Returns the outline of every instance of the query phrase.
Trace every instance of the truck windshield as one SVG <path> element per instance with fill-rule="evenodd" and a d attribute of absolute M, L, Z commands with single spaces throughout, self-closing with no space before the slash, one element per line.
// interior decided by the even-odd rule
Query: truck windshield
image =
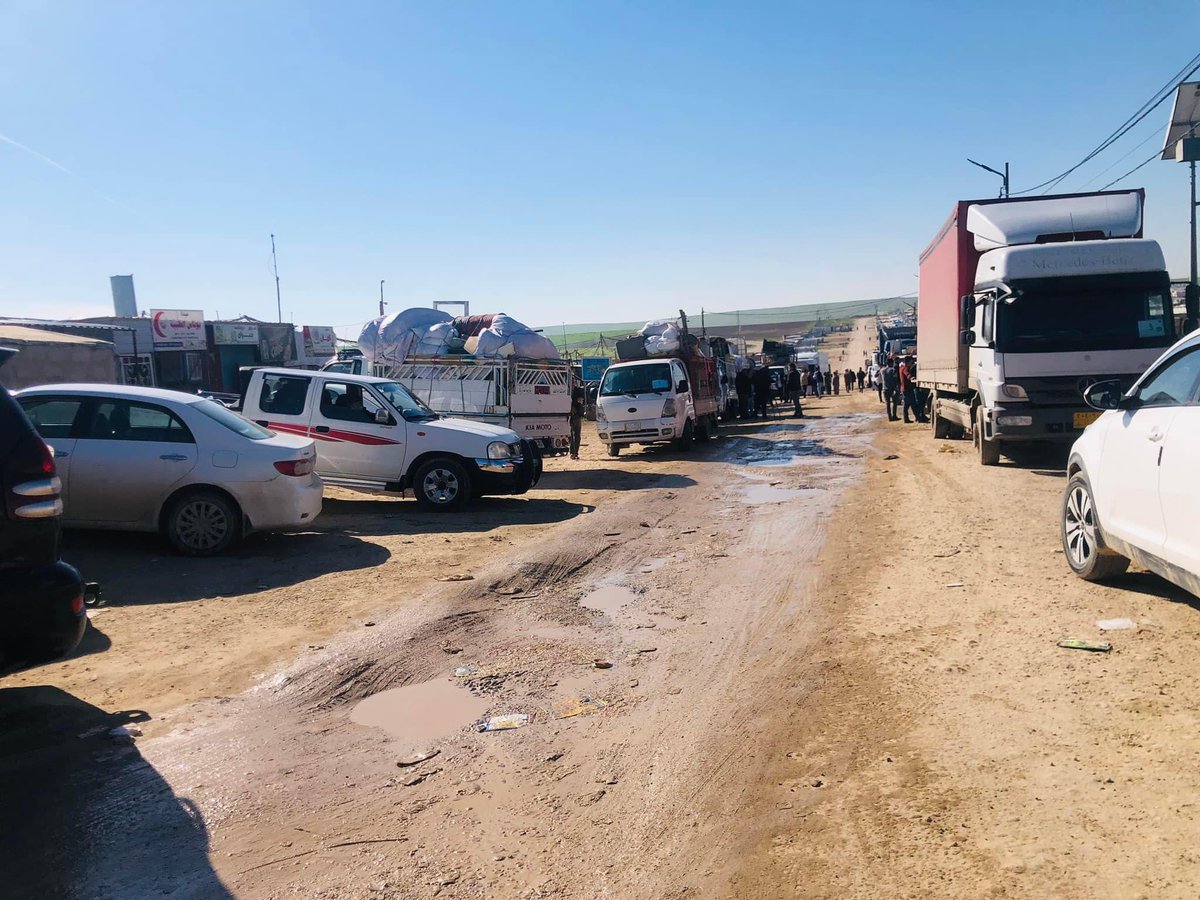
<path fill-rule="evenodd" d="M 1166 272 L 1149 275 L 1114 275 L 1068 278 L 1037 279 L 1013 284 L 1021 293 L 1013 303 L 998 302 L 995 349 L 1002 352 L 1072 352 L 1165 347 L 1174 342 L 1175 334 L 1169 280 Z"/>
<path fill-rule="evenodd" d="M 415 397 L 401 384 L 394 382 L 381 382 L 372 384 L 407 421 L 415 421 L 439 418 L 435 412 Z"/>
<path fill-rule="evenodd" d="M 670 390 L 672 384 L 670 367 L 667 363 L 610 368 L 606 371 L 599 391 L 600 396 L 633 395 L 644 393 L 659 393 Z"/>

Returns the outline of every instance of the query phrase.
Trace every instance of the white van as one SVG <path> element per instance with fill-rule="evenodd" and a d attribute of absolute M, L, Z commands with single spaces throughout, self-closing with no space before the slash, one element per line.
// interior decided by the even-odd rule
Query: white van
<path fill-rule="evenodd" d="M 280 368 L 258 368 L 251 371 L 242 396 L 241 416 L 275 431 L 312 437 L 317 443 L 317 471 L 325 482 L 356 488 L 401 492 L 411 489 L 419 504 L 432 510 L 457 510 L 473 497 L 498 494 L 523 494 L 541 478 L 541 453 L 531 441 L 519 439 L 513 430 L 488 424 L 439 416 L 409 393 L 401 384 L 387 379 L 333 372 L 317 372 Z"/>
<path fill-rule="evenodd" d="M 596 421 L 599 438 L 606 446 L 610 456 L 617 457 L 622 448 L 634 444 L 672 443 L 680 450 L 689 449 L 695 439 L 706 440 L 717 435 L 719 400 L 715 361 L 710 357 L 681 358 L 673 357 L 658 357 L 615 363 L 606 370 L 598 391 L 596 407 Z"/>

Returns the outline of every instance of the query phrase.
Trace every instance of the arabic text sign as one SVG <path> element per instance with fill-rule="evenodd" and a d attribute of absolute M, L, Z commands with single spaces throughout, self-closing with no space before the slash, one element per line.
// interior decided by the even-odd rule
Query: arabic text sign
<path fill-rule="evenodd" d="M 207 350 L 203 310 L 160 310 L 151 310 L 152 339 L 155 350 Z"/>
<path fill-rule="evenodd" d="M 213 342 L 218 345 L 257 345 L 259 341 L 259 333 L 257 324 L 239 323 L 213 323 Z"/>
<path fill-rule="evenodd" d="M 306 357 L 315 357 L 332 356 L 337 352 L 336 341 L 336 336 L 332 327 L 326 326 L 311 326 L 305 325 L 303 329 L 303 340 Z"/>

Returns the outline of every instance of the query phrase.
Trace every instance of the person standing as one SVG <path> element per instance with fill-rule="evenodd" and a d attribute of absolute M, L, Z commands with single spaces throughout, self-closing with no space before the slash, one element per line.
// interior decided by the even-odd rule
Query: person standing
<path fill-rule="evenodd" d="M 802 379 L 801 375 L 798 371 L 796 366 L 793 362 L 789 367 L 786 384 L 788 397 L 794 403 L 794 417 L 803 418 L 801 399 L 803 391 Z"/>
<path fill-rule="evenodd" d="M 581 433 L 587 398 L 586 389 L 581 381 L 573 379 L 572 383 L 570 415 L 569 419 L 570 429 L 570 447 L 569 452 L 570 458 L 575 460 L 579 459 L 579 452 L 581 441 Z"/>
<path fill-rule="evenodd" d="M 877 391 L 879 402 L 883 403 L 882 368 L 878 363 L 873 362 L 870 367 L 869 372 L 869 376 L 871 384 Z"/>
<path fill-rule="evenodd" d="M 898 373 L 891 359 L 888 359 L 881 372 L 881 393 L 886 403 L 888 421 L 898 421 L 897 411 L 900 390 Z"/>
<path fill-rule="evenodd" d="M 857 372 L 857 379 L 858 389 L 860 393 L 864 392 L 866 379 L 866 371 L 861 364 Z"/>
<path fill-rule="evenodd" d="M 900 388 L 902 401 L 903 421 L 909 423 L 914 420 L 919 423 L 925 422 L 925 418 L 917 402 L 916 369 L 915 359 L 911 356 L 907 356 L 899 367 L 898 371 Z M 911 409 L 913 419 L 908 418 Z"/>
<path fill-rule="evenodd" d="M 739 418 L 744 420 L 750 417 L 751 374 L 749 368 L 740 368 L 735 376 L 735 390 L 737 397 Z"/>
<path fill-rule="evenodd" d="M 824 394 L 829 395 L 832 391 L 832 371 L 830 367 L 823 373 L 824 389 Z"/>
<path fill-rule="evenodd" d="M 771 387 L 771 371 L 765 364 L 756 368 L 752 374 L 752 385 L 754 393 L 754 404 L 756 417 L 767 418 Z"/>
<path fill-rule="evenodd" d="M 847 394 L 851 393 L 853 391 L 855 380 L 855 373 L 851 368 L 847 367 L 844 373 L 845 383 L 845 390 Z"/>

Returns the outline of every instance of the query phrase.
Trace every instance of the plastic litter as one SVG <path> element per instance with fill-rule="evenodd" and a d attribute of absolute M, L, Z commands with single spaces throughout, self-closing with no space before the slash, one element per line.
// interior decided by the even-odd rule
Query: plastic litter
<path fill-rule="evenodd" d="M 597 659 L 592 662 L 595 669 L 609 669 L 613 667 L 613 662 L 606 660 Z"/>
<path fill-rule="evenodd" d="M 582 695 L 567 698 L 554 706 L 554 713 L 557 718 L 562 719 L 590 715 L 605 708 L 607 704 L 602 701 L 586 695 Z"/>
<path fill-rule="evenodd" d="M 459 678 L 468 677 L 479 673 L 478 667 L 471 665 L 457 666 L 453 671 L 454 676 Z"/>
<path fill-rule="evenodd" d="M 1111 643 L 1100 641 L 1093 641 L 1070 638 L 1057 641 L 1057 646 L 1062 648 L 1098 652 L 1107 652 L 1111 651 L 1112 647 Z"/>
<path fill-rule="evenodd" d="M 512 713 L 492 717 L 480 723 L 479 732 L 490 732 L 508 730 L 524 727 L 530 723 L 530 715 L 525 713 Z"/>
<path fill-rule="evenodd" d="M 1136 629 L 1137 625 L 1132 619 L 1126 618 L 1116 618 L 1114 619 L 1101 619 L 1096 622 L 1097 627 L 1103 631 Z"/>

